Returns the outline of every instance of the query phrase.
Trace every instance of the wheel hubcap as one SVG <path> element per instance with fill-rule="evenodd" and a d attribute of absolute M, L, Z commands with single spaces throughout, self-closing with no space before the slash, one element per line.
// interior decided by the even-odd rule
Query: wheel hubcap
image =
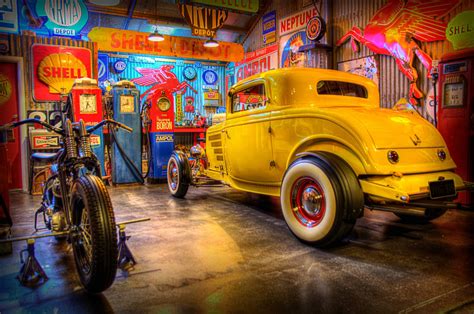
<path fill-rule="evenodd" d="M 178 169 L 176 163 L 172 160 L 169 165 L 168 172 L 168 181 L 170 186 L 173 191 L 177 189 L 178 183 Z"/>
<path fill-rule="evenodd" d="M 304 226 L 310 228 L 317 226 L 322 220 L 324 216 L 326 207 L 326 203 L 323 189 L 318 182 L 311 178 L 307 177 L 303 177 L 297 179 L 293 185 L 291 191 L 291 206 L 293 210 L 293 213 L 298 222 Z"/>

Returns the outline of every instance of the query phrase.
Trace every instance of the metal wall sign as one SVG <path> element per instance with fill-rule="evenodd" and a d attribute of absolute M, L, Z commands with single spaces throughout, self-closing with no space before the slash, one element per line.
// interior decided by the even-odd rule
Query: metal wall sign
<path fill-rule="evenodd" d="M 214 37 L 218 29 L 223 26 L 228 16 L 228 12 L 225 10 L 206 8 L 208 7 L 201 7 L 190 4 L 178 4 L 180 13 L 186 21 L 191 27 L 192 31 L 192 35 L 196 36 L 207 37 Z"/>
<path fill-rule="evenodd" d="M 88 20 L 88 12 L 83 0 L 57 0 L 53 1 L 47 0 L 40 0 L 36 2 L 36 12 L 39 17 L 46 17 L 45 27 L 49 30 L 52 35 L 69 36 L 77 36 L 82 29 L 86 24 Z"/>
<path fill-rule="evenodd" d="M 9 1 L 0 1 L 0 32 L 18 33 L 18 19 L 17 0 L 11 0 Z"/>
<path fill-rule="evenodd" d="M 247 12 L 254 13 L 258 12 L 259 6 L 259 0 L 237 0 L 233 1 L 223 0 L 191 0 L 192 3 L 197 3 L 221 8 L 225 8 L 230 10 Z"/>
<path fill-rule="evenodd" d="M 262 18 L 262 29 L 263 43 L 266 44 L 274 43 L 276 40 L 276 12 L 274 9 L 273 11 L 266 13 Z"/>
<path fill-rule="evenodd" d="M 453 18 L 448 24 L 446 31 L 446 37 L 452 44 L 454 49 L 457 50 L 467 48 L 474 48 L 474 10 L 469 10 L 460 13 Z"/>

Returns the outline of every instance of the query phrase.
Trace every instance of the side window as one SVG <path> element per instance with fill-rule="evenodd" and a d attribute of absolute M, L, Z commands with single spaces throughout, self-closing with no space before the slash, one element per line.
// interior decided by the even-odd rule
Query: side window
<path fill-rule="evenodd" d="M 364 86 L 347 82 L 337 81 L 319 81 L 317 84 L 317 90 L 318 94 L 323 95 L 328 95 L 349 96 L 363 98 L 368 98 L 368 92 Z"/>
<path fill-rule="evenodd" d="M 232 111 L 233 113 L 237 112 L 262 109 L 266 107 L 266 103 L 267 99 L 265 93 L 265 89 L 263 84 L 260 84 L 237 92 L 232 95 Z"/>

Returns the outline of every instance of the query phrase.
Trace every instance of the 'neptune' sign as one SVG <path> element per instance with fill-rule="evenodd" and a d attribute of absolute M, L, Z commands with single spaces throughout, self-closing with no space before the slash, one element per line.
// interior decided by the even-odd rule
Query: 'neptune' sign
<path fill-rule="evenodd" d="M 69 36 L 77 36 L 88 21 L 88 12 L 83 0 L 39 0 L 36 4 L 36 11 L 39 16 L 46 16 L 47 18 L 45 25 L 51 33 L 52 35 Z"/>

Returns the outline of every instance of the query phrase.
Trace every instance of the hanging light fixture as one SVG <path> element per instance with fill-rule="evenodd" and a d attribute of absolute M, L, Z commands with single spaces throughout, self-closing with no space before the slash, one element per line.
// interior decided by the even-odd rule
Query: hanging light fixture
<path fill-rule="evenodd" d="M 158 32 L 158 27 L 159 26 L 155 25 L 155 30 L 148 36 L 148 40 L 154 42 L 160 42 L 165 40 L 164 36 Z M 157 6 L 155 4 L 154 9 L 154 13 L 155 21 L 156 23 L 157 13 L 156 8 Z"/>
<path fill-rule="evenodd" d="M 209 38 L 209 40 L 208 40 L 204 43 L 204 47 L 210 48 L 214 48 L 219 46 L 219 43 L 215 40 L 213 38 Z"/>
<path fill-rule="evenodd" d="M 165 40 L 164 36 L 158 32 L 157 26 L 154 32 L 152 33 L 148 36 L 148 40 L 154 42 L 160 42 Z"/>

